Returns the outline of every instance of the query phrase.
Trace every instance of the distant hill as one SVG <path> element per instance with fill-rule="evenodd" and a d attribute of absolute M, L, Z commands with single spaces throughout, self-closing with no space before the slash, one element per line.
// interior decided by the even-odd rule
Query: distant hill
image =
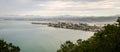
<path fill-rule="evenodd" d="M 65 16 L 67 17 L 63 16 L 61 16 L 57 17 L 50 18 L 47 20 L 59 20 L 72 21 L 76 21 L 89 22 L 112 22 L 116 21 L 117 17 L 118 16 L 109 16 L 103 17 L 105 16 L 97 17 L 92 16 L 94 17 L 90 16 L 92 17 L 85 17 L 73 16 Z"/>
<path fill-rule="evenodd" d="M 7 20 L 24 20 L 37 21 L 54 21 L 58 20 L 69 21 L 76 21 L 89 22 L 112 22 L 116 21 L 116 20 L 118 16 L 102 16 L 98 17 L 92 16 L 72 16 L 68 15 L 65 15 L 61 16 L 21 16 L 7 17 L 0 17 L 0 19 Z"/>

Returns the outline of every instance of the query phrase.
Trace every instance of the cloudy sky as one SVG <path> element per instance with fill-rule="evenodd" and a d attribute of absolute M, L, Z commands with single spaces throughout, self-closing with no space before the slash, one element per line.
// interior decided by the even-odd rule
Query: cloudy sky
<path fill-rule="evenodd" d="M 43 16 L 56 15 L 70 15 L 85 16 L 97 16 L 112 15 L 116 15 L 120 14 L 120 0 L 0 0 L 0 16 L 11 15 L 22 15 L 20 16 L 29 15 L 39 15 Z"/>

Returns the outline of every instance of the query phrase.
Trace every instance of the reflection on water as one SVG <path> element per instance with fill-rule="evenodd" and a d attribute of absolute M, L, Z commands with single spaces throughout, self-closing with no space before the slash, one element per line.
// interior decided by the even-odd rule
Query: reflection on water
<path fill-rule="evenodd" d="M 48 27 L 44 25 L 34 25 L 27 21 L 28 22 L 22 21 L 8 21 L 4 22 L 0 22 L 0 38 L 2 38 L 6 40 L 8 41 L 6 42 L 10 42 L 14 44 L 19 46 L 21 48 L 21 52 L 56 52 L 56 51 L 59 47 L 61 43 L 65 42 L 66 40 L 70 40 L 74 42 L 76 40 L 80 38 L 85 40 L 86 39 L 93 35 L 93 32 L 88 32 L 77 30 L 64 29 L 58 28 Z"/>

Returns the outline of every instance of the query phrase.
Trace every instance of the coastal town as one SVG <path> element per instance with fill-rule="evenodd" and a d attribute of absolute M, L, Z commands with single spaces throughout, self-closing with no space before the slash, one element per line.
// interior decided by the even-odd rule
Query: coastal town
<path fill-rule="evenodd" d="M 52 23 L 54 22 L 48 23 L 40 23 L 32 22 L 32 24 L 36 24 L 47 25 L 50 27 L 61 28 L 68 29 L 81 30 L 86 31 L 90 31 L 94 32 L 98 31 L 102 29 L 102 27 L 99 27 L 95 25 L 93 26 L 91 26 L 85 23 L 77 23 L 65 22 L 56 22 Z"/>

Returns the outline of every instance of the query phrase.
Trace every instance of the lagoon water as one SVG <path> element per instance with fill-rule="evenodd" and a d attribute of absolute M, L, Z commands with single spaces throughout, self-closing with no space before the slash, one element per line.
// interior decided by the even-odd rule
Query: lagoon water
<path fill-rule="evenodd" d="M 45 25 L 39 25 L 31 24 L 31 22 L 29 21 L 0 21 L 0 38 L 6 40 L 8 42 L 10 42 L 14 44 L 14 45 L 18 45 L 21 49 L 21 51 L 19 52 L 56 52 L 57 49 L 59 49 L 60 45 L 66 41 L 66 40 L 70 40 L 74 42 L 78 39 L 82 39 L 85 40 L 92 36 L 93 34 L 93 32 L 89 32 L 77 30 L 64 29 L 58 28 L 49 27 Z"/>

